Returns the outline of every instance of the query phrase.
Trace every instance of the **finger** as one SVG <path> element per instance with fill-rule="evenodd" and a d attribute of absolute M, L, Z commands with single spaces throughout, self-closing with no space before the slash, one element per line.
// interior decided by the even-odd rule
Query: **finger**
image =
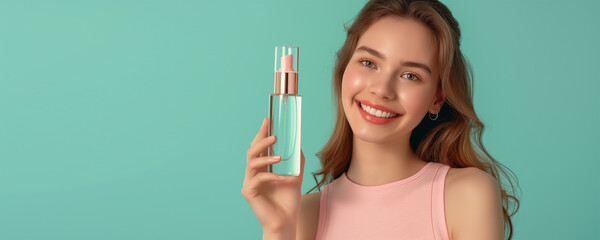
<path fill-rule="evenodd" d="M 281 161 L 281 156 L 277 155 L 279 156 L 274 156 L 262 157 L 253 159 L 248 163 L 247 168 L 247 175 L 250 175 L 250 177 L 253 177 L 256 173 L 261 172 L 266 172 L 267 170 L 268 165 L 273 164 L 274 164 Z"/>
<path fill-rule="evenodd" d="M 250 163 L 252 159 L 258 158 L 259 157 L 263 157 L 259 155 L 263 152 L 266 156 L 267 151 L 267 147 L 271 145 L 276 142 L 277 139 L 276 136 L 269 136 L 271 137 L 266 137 L 258 141 L 248 149 L 247 154 L 247 163 Z"/>
<path fill-rule="evenodd" d="M 257 134 L 251 143 L 251 147 L 253 145 L 261 139 L 267 137 L 268 131 L 267 126 L 268 128 L 268 122 L 269 124 L 268 118 L 264 118 L 260 128 Z"/>

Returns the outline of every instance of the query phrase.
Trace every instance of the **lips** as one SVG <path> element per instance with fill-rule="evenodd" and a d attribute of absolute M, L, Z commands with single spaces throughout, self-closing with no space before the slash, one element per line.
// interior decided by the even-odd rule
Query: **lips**
<path fill-rule="evenodd" d="M 402 115 L 388 108 L 384 107 L 380 105 L 370 104 L 369 102 L 365 101 L 358 101 L 357 99 L 356 104 L 360 114 L 366 121 L 379 125 L 381 125 L 389 123 L 401 117 Z M 381 110 L 388 111 L 392 113 L 396 114 L 396 116 L 392 118 L 377 117 L 368 113 L 360 107 L 361 103 L 375 108 Z"/>

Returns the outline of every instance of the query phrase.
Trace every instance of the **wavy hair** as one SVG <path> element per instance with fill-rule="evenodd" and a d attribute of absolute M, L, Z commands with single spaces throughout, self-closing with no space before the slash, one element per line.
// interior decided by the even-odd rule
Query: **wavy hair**
<path fill-rule="evenodd" d="M 511 218 L 519 209 L 519 201 L 514 193 L 518 184 L 516 175 L 490 155 L 483 146 L 481 139 L 485 126 L 476 115 L 472 99 L 472 72 L 460 49 L 460 38 L 461 34 L 458 23 L 448 8 L 437 0 L 372 0 L 365 5 L 347 31 L 347 38 L 342 48 L 337 52 L 337 61 L 334 69 L 333 84 L 334 105 L 337 105 L 336 122 L 330 139 L 316 155 L 320 160 L 322 169 L 312 173 L 317 185 L 311 189 L 309 193 L 335 180 L 348 170 L 352 154 L 353 134 L 342 107 L 341 98 L 342 77 L 356 47 L 360 37 L 372 23 L 385 16 L 396 16 L 413 19 L 426 25 L 432 30 L 439 45 L 438 62 L 441 70 L 439 86 L 444 92 L 446 100 L 442 107 L 437 120 L 433 121 L 425 117 L 413 131 L 410 137 L 411 148 L 420 159 L 430 162 L 439 162 L 454 168 L 476 167 L 490 174 L 500 183 L 504 218 L 505 232 L 509 240 L 512 239 L 513 229 Z M 507 179 L 508 189 L 501 181 L 501 175 Z M 316 176 L 322 176 L 319 181 Z"/>

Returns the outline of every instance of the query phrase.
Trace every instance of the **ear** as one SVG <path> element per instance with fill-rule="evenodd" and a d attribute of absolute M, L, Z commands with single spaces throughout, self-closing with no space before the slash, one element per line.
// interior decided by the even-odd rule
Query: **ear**
<path fill-rule="evenodd" d="M 430 113 L 433 114 L 437 114 L 440 112 L 443 105 L 445 101 L 445 95 L 441 87 L 438 87 L 433 103 L 429 110 Z"/>

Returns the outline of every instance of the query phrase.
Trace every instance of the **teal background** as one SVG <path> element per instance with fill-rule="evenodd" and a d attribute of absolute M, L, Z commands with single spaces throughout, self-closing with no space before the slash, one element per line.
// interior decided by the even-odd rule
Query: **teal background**
<path fill-rule="evenodd" d="M 344 24 L 349 23 L 366 1 L 114 1 L 42 1 L 0 0 L 0 239 L 260 239 L 260 225 L 241 193 L 247 150 L 268 110 L 268 97 L 273 87 L 273 55 L 275 45 L 295 45 L 300 47 L 300 91 L 303 96 L 303 151 L 307 157 L 306 172 L 314 172 L 320 167 L 315 154 L 326 142 L 332 129 L 331 80 L 335 54 L 345 39 Z M 516 239 L 589 239 L 595 237 L 600 209 L 598 134 L 600 79 L 597 58 L 600 54 L 599 3 L 595 1 L 445 1 L 461 24 L 463 33 L 462 47 L 475 72 L 474 99 L 477 112 L 487 127 L 482 139 L 492 155 L 516 173 L 522 190 L 520 211 L 513 218 Z M 311 175 L 305 174 L 303 193 L 315 185 Z"/>

